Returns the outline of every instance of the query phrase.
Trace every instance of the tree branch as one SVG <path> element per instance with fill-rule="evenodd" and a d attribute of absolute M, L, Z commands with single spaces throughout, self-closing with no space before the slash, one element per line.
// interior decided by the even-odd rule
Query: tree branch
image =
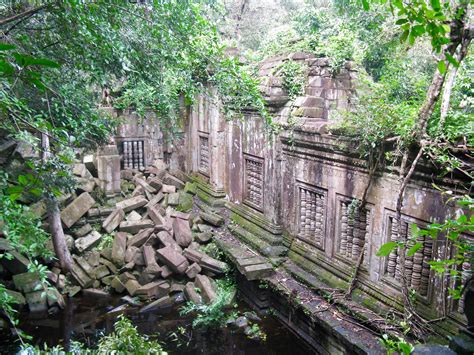
<path fill-rule="evenodd" d="M 16 15 L 0 20 L 0 26 L 2 26 L 6 24 L 20 19 L 27 16 L 30 16 L 46 8 L 52 4 L 53 3 L 47 3 L 47 4 L 36 7 L 28 10 Z"/>

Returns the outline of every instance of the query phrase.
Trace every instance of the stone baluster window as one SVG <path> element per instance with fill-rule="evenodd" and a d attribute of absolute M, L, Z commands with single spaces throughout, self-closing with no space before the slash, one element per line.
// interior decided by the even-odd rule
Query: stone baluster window
<path fill-rule="evenodd" d="M 210 158 L 209 149 L 209 137 L 204 135 L 200 135 L 199 138 L 199 171 L 205 175 L 209 175 L 209 162 Z"/>
<path fill-rule="evenodd" d="M 340 200 L 340 213 L 338 234 L 339 232 L 338 255 L 343 256 L 346 261 L 356 261 L 359 257 L 361 251 L 369 237 L 369 210 L 365 208 L 362 212 L 357 206 L 353 207 L 350 200 Z M 366 244 L 364 251 L 366 257 L 368 248 Z M 367 259 L 365 256 L 364 260 L 366 263 Z"/>
<path fill-rule="evenodd" d="M 325 217 L 326 193 L 317 189 L 304 186 L 299 186 L 298 189 L 299 204 L 298 225 L 299 229 L 298 236 L 322 248 L 324 247 L 325 225 Z"/>
<path fill-rule="evenodd" d="M 144 152 L 144 140 L 134 140 L 132 141 L 126 141 L 122 142 L 123 159 L 122 164 L 124 169 L 143 169 L 145 165 Z"/>
<path fill-rule="evenodd" d="M 396 241 L 398 236 L 398 230 L 400 227 L 400 238 L 409 240 L 407 250 L 416 242 L 422 243 L 423 247 L 419 248 L 413 256 L 406 256 L 405 269 L 406 267 L 406 276 L 408 287 L 417 291 L 422 296 L 427 296 L 430 282 L 430 265 L 427 263 L 432 259 L 433 251 L 433 239 L 428 236 L 420 236 L 415 240 L 412 239 L 412 230 L 411 226 L 412 222 L 402 218 L 400 225 L 393 217 L 389 217 L 389 227 L 388 229 L 390 241 Z M 398 282 L 401 282 L 400 259 L 401 249 L 397 248 L 388 257 L 386 265 L 386 274 Z"/>
<path fill-rule="evenodd" d="M 246 155 L 244 158 L 245 162 L 244 187 L 245 185 L 245 197 L 244 201 L 248 204 L 256 209 L 261 210 L 263 207 L 263 182 L 264 178 L 263 159 Z"/>

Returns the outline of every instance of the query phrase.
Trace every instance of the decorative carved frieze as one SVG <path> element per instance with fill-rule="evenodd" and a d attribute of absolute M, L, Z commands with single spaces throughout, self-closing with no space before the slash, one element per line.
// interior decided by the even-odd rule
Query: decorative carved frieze
<path fill-rule="evenodd" d="M 245 163 L 244 182 L 245 192 L 245 196 L 244 201 L 253 207 L 259 210 L 263 208 L 263 184 L 264 176 L 263 163 L 263 159 L 246 155 L 244 157 Z"/>
<path fill-rule="evenodd" d="M 144 140 L 132 140 L 130 141 L 126 141 L 122 142 L 123 160 L 122 164 L 124 169 L 130 168 L 131 169 L 143 169 L 145 165 L 144 152 Z"/>
<path fill-rule="evenodd" d="M 209 149 L 209 137 L 206 135 L 200 135 L 199 138 L 199 171 L 207 175 L 209 175 L 209 162 L 210 158 Z"/>
<path fill-rule="evenodd" d="M 408 287 L 417 291 L 422 296 L 427 296 L 430 282 L 430 265 L 427 263 L 432 259 L 433 251 L 433 239 L 428 236 L 419 236 L 414 240 L 412 234 L 411 222 L 403 218 L 400 223 L 393 217 L 389 217 L 389 224 L 388 229 L 389 237 L 389 241 L 406 240 L 408 241 L 407 250 L 416 243 L 421 243 L 422 247 L 417 250 L 413 256 L 406 256 L 405 262 L 406 278 Z M 385 271 L 387 275 L 399 282 L 401 281 L 400 258 L 401 252 L 401 248 L 397 248 L 390 253 Z M 398 233 L 399 229 L 400 224 L 400 233 Z"/>
<path fill-rule="evenodd" d="M 324 243 L 326 224 L 326 211 L 325 211 L 327 196 L 324 190 L 313 188 L 306 185 L 299 185 L 297 194 L 298 198 L 298 207 L 299 211 L 298 216 L 298 236 L 324 249 Z"/>
<path fill-rule="evenodd" d="M 340 206 L 338 224 L 338 254 L 348 261 L 353 261 L 357 260 L 366 242 L 369 238 L 369 220 L 370 211 L 365 207 L 362 211 L 358 206 L 358 205 L 351 202 L 351 200 L 339 200 Z M 364 252 L 365 257 L 368 249 L 366 246 Z M 365 262 L 367 261 L 367 257 L 364 258 Z"/>

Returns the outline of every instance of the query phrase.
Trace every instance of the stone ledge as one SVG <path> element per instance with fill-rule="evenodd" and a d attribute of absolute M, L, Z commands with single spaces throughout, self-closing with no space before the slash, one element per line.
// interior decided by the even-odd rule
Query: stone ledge
<path fill-rule="evenodd" d="M 245 205 L 239 205 L 231 202 L 227 202 L 226 207 L 232 212 L 236 214 L 249 221 L 249 222 L 274 235 L 278 235 L 278 238 L 281 238 L 282 230 L 281 226 L 275 224 L 271 222 L 267 219 L 261 213 L 257 212 L 250 208 Z"/>
<path fill-rule="evenodd" d="M 280 245 L 272 245 L 263 239 L 259 238 L 260 237 L 252 234 L 242 227 L 234 225 L 227 227 L 231 233 L 245 243 L 256 249 L 264 255 L 271 257 L 276 256 L 280 256 L 286 253 L 287 249 L 280 242 Z"/>

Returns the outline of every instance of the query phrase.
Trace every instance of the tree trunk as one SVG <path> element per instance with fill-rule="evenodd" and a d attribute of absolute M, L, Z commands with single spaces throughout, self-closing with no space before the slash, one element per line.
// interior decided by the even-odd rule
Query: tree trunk
<path fill-rule="evenodd" d="M 73 263 L 73 261 L 67 245 L 61 222 L 59 206 L 57 200 L 54 198 L 49 201 L 50 216 L 49 216 L 50 232 L 52 236 L 53 243 L 56 255 L 59 260 L 62 271 L 71 271 Z"/>
<path fill-rule="evenodd" d="M 455 80 L 457 74 L 458 68 L 465 57 L 466 57 L 471 40 L 471 38 L 469 37 L 463 39 L 459 53 L 456 59 L 459 64 L 458 66 L 453 66 L 449 69 L 444 87 L 441 105 L 440 112 L 439 128 L 441 132 L 443 127 L 450 108 L 450 101 L 452 90 L 454 86 Z"/>
<path fill-rule="evenodd" d="M 241 0 L 236 17 L 235 37 L 238 44 L 240 45 L 241 39 L 241 27 L 242 17 L 248 5 L 248 0 Z"/>
<path fill-rule="evenodd" d="M 48 198 L 49 221 L 50 232 L 52 236 L 53 244 L 56 256 L 57 256 L 62 270 L 67 272 L 71 271 L 73 263 L 72 258 L 67 245 L 61 222 L 60 212 L 58 202 L 55 197 Z M 50 151 L 49 136 L 43 132 L 41 141 L 42 151 L 42 158 L 43 162 L 47 161 L 51 155 Z"/>

